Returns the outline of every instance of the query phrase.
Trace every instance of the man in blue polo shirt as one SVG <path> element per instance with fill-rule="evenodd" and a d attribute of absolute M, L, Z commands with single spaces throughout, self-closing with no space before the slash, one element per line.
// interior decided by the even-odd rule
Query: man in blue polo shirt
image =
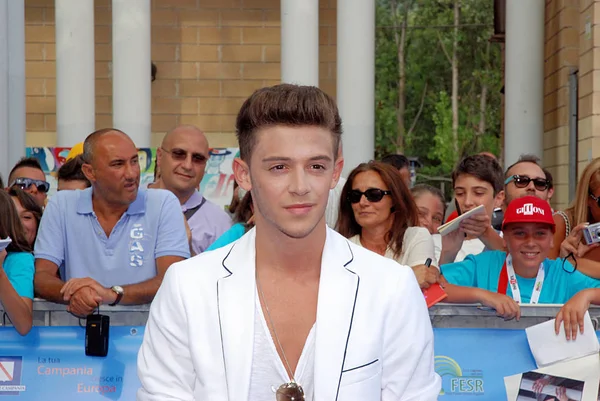
<path fill-rule="evenodd" d="M 110 304 L 143 304 L 151 302 L 161 283 L 163 275 L 171 264 L 189 257 L 189 250 L 183 217 L 177 199 L 169 191 L 155 190 L 139 190 L 140 172 L 137 150 L 132 140 L 123 132 L 113 129 L 102 129 L 91 134 L 85 139 L 83 172 L 92 184 L 91 188 L 80 191 L 61 191 L 51 199 L 42 218 L 35 247 L 36 268 L 35 289 L 39 296 L 50 301 L 69 304 L 68 310 L 79 316 L 85 316 L 101 303 Z"/>

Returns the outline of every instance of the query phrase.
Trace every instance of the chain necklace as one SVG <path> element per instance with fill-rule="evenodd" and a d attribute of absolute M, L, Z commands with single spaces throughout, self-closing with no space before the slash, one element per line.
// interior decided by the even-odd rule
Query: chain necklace
<path fill-rule="evenodd" d="M 301 386 L 296 383 L 294 375 L 276 331 L 267 303 L 258 278 L 258 274 L 256 274 L 256 282 L 259 295 L 259 300 L 261 300 L 264 305 L 269 323 L 272 329 L 276 344 L 279 348 L 288 373 L 291 378 L 291 382 L 282 384 L 278 389 L 273 388 L 273 390 L 277 395 L 277 400 L 280 400 L 279 394 L 292 401 L 305 401 L 304 392 Z"/>

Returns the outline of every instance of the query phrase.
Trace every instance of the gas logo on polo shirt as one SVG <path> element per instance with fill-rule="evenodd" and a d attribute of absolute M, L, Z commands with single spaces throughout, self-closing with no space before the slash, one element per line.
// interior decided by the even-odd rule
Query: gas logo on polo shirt
<path fill-rule="evenodd" d="M 130 245 L 129 249 L 130 259 L 130 267 L 143 267 L 143 255 L 144 249 L 142 245 L 142 241 L 144 237 L 144 233 L 142 225 L 136 222 L 130 232 Z"/>

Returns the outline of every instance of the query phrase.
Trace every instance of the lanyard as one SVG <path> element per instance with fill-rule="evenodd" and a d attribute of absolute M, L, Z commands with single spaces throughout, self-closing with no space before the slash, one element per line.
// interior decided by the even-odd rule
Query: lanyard
<path fill-rule="evenodd" d="M 509 253 L 505 261 L 500 274 L 498 285 L 498 293 L 506 294 L 508 285 L 510 282 L 513 298 L 517 303 L 521 304 L 521 297 L 519 288 L 512 262 L 512 257 Z M 542 290 L 545 275 L 543 263 L 541 263 L 538 271 L 530 301 L 531 304 L 537 304 Z"/>

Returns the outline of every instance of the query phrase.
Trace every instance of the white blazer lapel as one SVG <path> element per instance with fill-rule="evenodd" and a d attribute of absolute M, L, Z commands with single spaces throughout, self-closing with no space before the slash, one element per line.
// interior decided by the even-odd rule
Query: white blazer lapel
<path fill-rule="evenodd" d="M 225 276 L 217 281 L 217 301 L 219 313 L 219 320 L 229 400 L 248 400 L 253 352 L 256 289 L 255 284 L 255 230 L 251 231 L 235 244 L 222 263 Z"/>
<path fill-rule="evenodd" d="M 351 270 L 353 255 L 347 240 L 332 230 L 328 229 L 327 237 L 322 259 L 317 311 L 315 357 L 315 399 L 320 400 L 337 400 L 346 351 L 352 325 L 355 304 L 359 289 L 360 277 Z"/>

